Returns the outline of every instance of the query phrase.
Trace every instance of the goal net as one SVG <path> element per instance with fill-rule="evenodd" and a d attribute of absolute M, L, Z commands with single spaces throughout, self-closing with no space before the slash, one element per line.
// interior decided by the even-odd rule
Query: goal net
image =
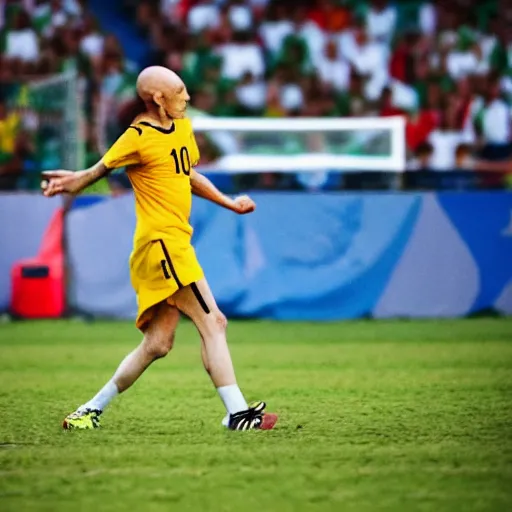
<path fill-rule="evenodd" d="M 56 169 L 60 168 L 74 170 L 82 168 L 84 161 L 84 139 L 83 106 L 81 90 L 76 72 L 68 72 L 28 83 L 28 95 L 27 104 L 22 106 L 28 110 L 35 126 L 37 157 L 41 170 Z"/>
<path fill-rule="evenodd" d="M 200 141 L 213 147 L 212 156 L 199 169 L 204 172 L 231 173 L 341 171 L 367 171 L 400 172 L 405 170 L 406 160 L 405 137 L 405 122 L 402 117 L 374 118 L 284 118 L 278 119 L 256 118 L 216 118 L 205 116 L 197 116 L 192 119 L 194 129 Z"/>

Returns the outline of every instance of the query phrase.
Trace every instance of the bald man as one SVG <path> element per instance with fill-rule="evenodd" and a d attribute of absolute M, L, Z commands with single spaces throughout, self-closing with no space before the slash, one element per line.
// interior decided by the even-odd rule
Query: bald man
<path fill-rule="evenodd" d="M 131 280 L 137 296 L 138 310 L 136 325 L 143 333 L 142 343 L 124 358 L 114 375 L 94 397 L 64 419 L 64 429 L 89 429 L 99 427 L 101 413 L 115 397 L 130 387 L 154 361 L 165 356 L 173 346 L 175 332 L 181 312 L 193 321 L 200 334 L 203 363 L 226 409 L 222 425 L 233 430 L 272 429 L 277 420 L 277 415 L 265 412 L 265 402 L 255 402 L 249 406 L 237 384 L 226 337 L 226 319 L 217 306 L 191 244 L 192 229 L 189 223 L 192 193 L 239 214 L 254 212 L 255 204 L 248 196 L 233 199 L 224 195 L 205 177 L 197 173 L 192 167 L 199 161 L 199 152 L 186 111 L 190 98 L 183 82 L 175 73 L 163 67 L 148 67 L 139 74 L 136 90 L 146 106 L 146 111 L 139 115 L 96 165 L 84 171 L 46 171 L 42 185 L 44 195 L 50 197 L 61 193 L 77 194 L 115 169 L 126 166 L 128 176 L 134 189 L 137 221 L 130 263 Z"/>

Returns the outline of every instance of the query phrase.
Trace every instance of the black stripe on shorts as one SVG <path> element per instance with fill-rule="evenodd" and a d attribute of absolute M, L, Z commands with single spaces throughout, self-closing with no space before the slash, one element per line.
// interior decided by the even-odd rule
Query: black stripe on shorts
<path fill-rule="evenodd" d="M 210 311 L 206 302 L 200 292 L 198 288 L 196 283 L 195 282 L 190 285 L 193 292 L 198 301 L 202 308 L 205 313 L 209 315 Z"/>
<path fill-rule="evenodd" d="M 164 243 L 162 239 L 157 240 L 160 244 L 166 261 L 168 265 L 172 275 L 176 282 L 176 283 L 180 289 L 184 287 L 179 279 L 175 269 L 172 263 L 170 256 Z"/>

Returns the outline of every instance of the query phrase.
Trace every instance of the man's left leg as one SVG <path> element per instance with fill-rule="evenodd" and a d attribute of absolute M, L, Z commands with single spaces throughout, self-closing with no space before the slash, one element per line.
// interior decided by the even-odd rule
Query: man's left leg
<path fill-rule="evenodd" d="M 154 306 L 153 316 L 144 330 L 143 340 L 138 347 L 126 356 L 120 364 L 113 376 L 94 397 L 81 406 L 64 420 L 63 426 L 67 429 L 80 429 L 95 428 L 99 426 L 99 417 L 105 408 L 118 394 L 123 392 L 131 386 L 153 362 L 165 356 L 172 348 L 174 340 L 174 335 L 180 316 L 179 311 L 165 302 L 163 302 Z"/>

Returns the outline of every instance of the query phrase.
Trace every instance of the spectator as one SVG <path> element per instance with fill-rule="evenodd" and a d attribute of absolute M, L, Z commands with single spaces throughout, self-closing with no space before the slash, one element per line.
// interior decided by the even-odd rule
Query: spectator
<path fill-rule="evenodd" d="M 414 152 L 414 158 L 408 162 L 407 170 L 412 171 L 430 171 L 432 167 L 431 166 L 431 162 L 434 150 L 432 144 L 428 142 L 423 142 L 417 146 Z"/>
<path fill-rule="evenodd" d="M 264 114 L 265 117 L 284 117 L 286 114 L 286 110 L 282 105 L 280 100 L 279 87 L 276 83 L 270 83 L 267 89 L 266 102 L 266 108 Z"/>
<path fill-rule="evenodd" d="M 331 0 L 321 0 L 315 3 L 317 4 L 309 11 L 308 18 L 316 24 L 319 28 L 328 33 L 334 33 L 349 29 L 352 18 L 351 12 L 345 6 Z"/>
<path fill-rule="evenodd" d="M 198 0 L 196 4 L 189 10 L 188 17 L 188 28 L 193 33 L 198 33 L 206 29 L 211 29 L 219 27 L 221 18 L 219 8 L 215 3 L 208 0 Z"/>
<path fill-rule="evenodd" d="M 293 21 L 293 31 L 296 37 L 300 38 L 307 45 L 307 52 L 312 60 L 314 60 L 322 54 L 324 50 L 326 39 L 326 34 L 313 22 L 308 17 L 307 7 L 298 5 L 293 11 L 292 19 Z"/>
<path fill-rule="evenodd" d="M 280 53 L 277 60 L 277 65 L 293 69 L 297 72 L 303 75 L 308 74 L 311 70 L 311 62 L 309 48 L 305 40 L 297 35 L 288 35 L 285 39 Z"/>
<path fill-rule="evenodd" d="M 339 50 L 335 41 L 332 39 L 326 42 L 324 53 L 316 58 L 313 64 L 321 80 L 326 83 L 332 85 L 337 91 L 344 91 L 348 89 L 350 78 L 351 69 L 349 64 L 339 54 Z"/>
<path fill-rule="evenodd" d="M 91 16 L 87 16 L 84 21 L 82 27 L 82 38 L 80 44 L 80 50 L 88 57 L 95 62 L 99 61 L 103 52 L 104 44 L 104 38 L 99 29 L 96 20 Z"/>
<path fill-rule="evenodd" d="M 245 110 L 245 115 L 261 115 L 265 106 L 267 87 L 266 83 L 261 78 L 257 79 L 249 72 L 244 75 L 236 90 L 236 94 L 238 102 Z M 215 101 L 214 96 L 212 101 Z"/>
<path fill-rule="evenodd" d="M 17 112 L 12 111 L 8 114 L 6 105 L 4 101 L 0 98 L 0 190 L 13 190 L 15 189 L 24 169 L 26 161 L 32 158 L 33 152 L 33 147 L 28 133 L 21 129 L 21 119 Z"/>
<path fill-rule="evenodd" d="M 218 48 L 219 55 L 222 57 L 222 75 L 230 79 L 239 80 L 245 73 L 249 72 L 256 77 L 262 77 L 265 71 L 265 67 L 262 50 L 254 40 L 249 32 L 240 32 L 235 34 L 233 42 L 228 43 Z"/>
<path fill-rule="evenodd" d="M 34 23 L 40 33 L 45 37 L 52 37 L 57 28 L 65 26 L 70 17 L 63 4 L 62 0 L 52 0 L 48 2 L 42 2 L 34 11 L 33 17 L 34 19 Z"/>
<path fill-rule="evenodd" d="M 274 56 L 281 50 L 284 39 L 289 35 L 293 33 L 293 24 L 289 18 L 287 18 L 287 12 L 285 7 L 283 4 L 276 2 L 271 2 L 267 9 L 264 19 L 259 30 L 259 34 L 266 49 Z"/>
<path fill-rule="evenodd" d="M 220 21 L 216 28 L 212 28 L 204 30 L 203 33 L 207 36 L 209 45 L 216 47 L 227 44 L 234 41 L 233 40 L 237 31 L 234 30 L 229 17 L 229 12 L 225 9 L 220 12 Z"/>
<path fill-rule="evenodd" d="M 33 62 L 39 57 L 39 45 L 36 33 L 32 27 L 30 17 L 26 11 L 21 10 L 16 17 L 14 28 L 6 31 L 6 47 L 5 56 L 12 59 L 17 58 L 23 61 L 28 61 Z"/>
<path fill-rule="evenodd" d="M 442 52 L 451 49 L 456 45 L 458 37 L 458 27 L 460 23 L 460 13 L 451 6 L 443 2 L 437 2 L 437 9 L 438 31 L 437 33 L 438 45 L 438 50 Z"/>
<path fill-rule="evenodd" d="M 304 105 L 304 96 L 301 87 L 296 83 L 292 82 L 288 82 L 281 87 L 279 96 L 280 98 L 280 103 L 288 116 L 293 116 L 298 114 Z"/>
<path fill-rule="evenodd" d="M 454 168 L 458 170 L 473 170 L 475 167 L 475 161 L 472 155 L 471 146 L 468 144 L 462 143 L 457 146 L 455 152 L 455 163 Z"/>
<path fill-rule="evenodd" d="M 381 117 L 385 117 L 403 115 L 404 111 L 396 107 L 393 97 L 393 91 L 391 87 L 388 86 L 384 88 L 381 96 L 378 114 Z"/>
<path fill-rule="evenodd" d="M 352 33 L 342 37 L 340 47 L 344 56 L 355 70 L 358 74 L 366 78 L 365 85 L 365 97 L 369 100 L 374 101 L 378 99 L 382 91 L 388 80 L 388 53 L 384 45 L 374 42 L 369 38 L 367 30 L 363 26 L 358 26 Z"/>
<path fill-rule="evenodd" d="M 496 79 L 492 79 L 489 84 L 485 102 L 482 110 L 479 114 L 481 126 L 481 133 L 484 145 L 481 156 L 484 160 L 504 160 L 511 156 L 511 133 L 512 112 L 510 108 L 501 97 L 500 86 L 500 82 Z"/>
<path fill-rule="evenodd" d="M 437 12 L 436 8 L 435 1 L 431 2 L 427 1 L 422 3 L 419 10 L 418 17 L 418 25 L 421 33 L 427 37 L 432 38 L 435 34 L 437 26 Z"/>
<path fill-rule="evenodd" d="M 441 113 L 441 121 L 439 127 L 432 131 L 427 139 L 433 146 L 433 152 L 431 164 L 433 169 L 440 171 L 444 171 L 453 169 L 455 164 L 456 148 L 462 143 L 466 143 L 470 144 L 473 142 L 469 135 L 460 130 L 457 115 L 457 107 L 452 98 L 448 98 Z"/>
<path fill-rule="evenodd" d="M 15 151 L 16 142 L 21 122 L 20 116 L 14 111 L 8 112 L 6 102 L 0 98 L 0 154 L 4 156 L 7 159 L 13 155 Z"/>
<path fill-rule="evenodd" d="M 396 8 L 390 4 L 387 0 L 371 0 L 371 6 L 366 15 L 366 23 L 369 37 L 373 40 L 388 44 L 390 43 L 394 35 L 396 26 L 397 16 Z"/>
<path fill-rule="evenodd" d="M 500 19 L 494 23 L 495 32 L 492 33 L 495 35 L 492 42 L 494 43 L 490 49 L 489 60 L 491 69 L 496 73 L 500 75 L 509 72 L 512 68 L 512 58 L 511 54 L 512 46 L 512 37 L 510 33 L 510 24 Z"/>
<path fill-rule="evenodd" d="M 418 147 L 428 141 L 431 134 L 436 128 L 438 124 L 438 114 L 432 110 L 424 109 L 417 110 L 413 109 L 408 112 L 406 124 L 406 145 L 408 150 L 414 153 Z"/>
<path fill-rule="evenodd" d="M 368 111 L 368 103 L 365 96 L 364 87 L 365 82 L 364 77 L 353 71 L 351 74 L 349 85 L 349 90 L 345 93 L 338 95 L 337 102 L 339 111 L 342 116 L 350 116 L 357 117 L 366 115 Z"/>
<path fill-rule="evenodd" d="M 461 42 L 458 47 L 447 54 L 446 67 L 451 78 L 455 81 L 467 77 L 471 74 L 486 74 L 489 70 L 489 63 L 483 58 L 483 54 L 480 45 L 473 41 L 469 41 L 467 42 Z"/>
<path fill-rule="evenodd" d="M 389 72 L 391 77 L 404 83 L 412 84 L 416 77 L 414 76 L 418 66 L 422 65 L 421 69 L 425 71 L 421 74 L 425 74 L 428 69 L 428 62 L 420 60 L 417 63 L 415 56 L 415 49 L 417 42 L 417 37 L 415 33 L 408 32 L 398 39 L 396 46 L 390 57 Z"/>
<path fill-rule="evenodd" d="M 417 109 L 419 104 L 418 95 L 415 89 L 409 85 L 397 80 L 389 80 L 388 85 L 392 92 L 392 102 L 393 106 L 404 111 L 408 111 Z"/>
<path fill-rule="evenodd" d="M 234 31 L 241 32 L 248 31 L 252 28 L 253 20 L 253 13 L 251 9 L 244 0 L 232 0 L 228 8 L 228 16 L 230 24 Z"/>

